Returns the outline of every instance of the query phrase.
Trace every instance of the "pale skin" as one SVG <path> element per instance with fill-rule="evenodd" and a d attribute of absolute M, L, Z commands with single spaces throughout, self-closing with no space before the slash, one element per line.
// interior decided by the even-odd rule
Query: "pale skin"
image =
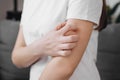
<path fill-rule="evenodd" d="M 65 27 L 70 25 L 70 26 L 78 28 L 76 29 L 78 30 L 74 33 L 72 32 L 68 32 L 66 35 L 76 34 L 75 33 L 79 36 L 79 41 L 78 39 L 77 45 L 76 47 L 72 49 L 72 53 L 68 56 L 60 57 L 62 56 L 56 57 L 54 57 L 48 64 L 45 68 L 39 80 L 69 80 L 70 77 L 76 68 L 79 63 L 86 48 L 90 38 L 91 33 L 93 29 L 94 23 L 88 21 L 73 19 L 69 19 L 71 20 L 68 20 L 66 25 L 65 26 Z"/>
<path fill-rule="evenodd" d="M 40 58 L 43 54 L 39 54 L 41 53 L 45 53 L 44 54 L 44 55 L 48 55 L 55 56 L 47 65 L 41 75 L 39 80 L 69 80 L 70 77 L 76 68 L 79 63 L 86 48 L 90 38 L 91 32 L 92 32 L 94 23 L 88 21 L 75 19 L 69 19 L 66 23 L 62 29 L 58 30 L 59 31 L 65 28 L 64 30 L 59 33 L 63 33 L 62 35 L 67 35 L 66 37 L 71 36 L 73 37 L 71 38 L 66 38 L 64 41 L 62 38 L 56 41 L 56 44 L 59 40 L 61 42 L 58 44 L 64 45 L 61 43 L 68 44 L 66 48 L 65 45 L 60 47 L 57 48 L 59 49 L 53 50 L 54 54 L 52 54 L 51 49 L 53 48 L 50 48 L 51 46 L 49 48 L 45 48 L 44 47 L 45 50 L 49 49 L 47 50 L 51 52 L 39 52 L 42 50 L 43 50 L 43 47 L 40 46 L 41 45 L 46 45 L 44 44 L 40 44 L 42 42 L 42 39 L 41 42 L 37 41 L 37 42 L 30 45 L 26 47 L 23 36 L 22 31 L 23 30 L 20 30 L 16 43 L 15 47 L 12 54 L 12 59 L 14 63 L 15 64 L 19 67 L 26 67 L 31 65 L 35 62 L 40 59 Z M 70 31 L 65 27 L 72 28 L 76 31 Z M 39 46 L 39 50 L 41 50 L 39 51 L 37 51 L 38 49 L 35 49 Z M 43 40 L 45 39 L 46 40 L 48 38 L 44 38 Z M 56 35 L 59 36 L 61 36 L 60 35 Z M 52 42 L 51 40 L 50 44 Z M 38 42 L 39 44 L 37 46 Z M 22 53 L 24 54 L 19 54 Z M 63 37 L 65 38 L 65 36 Z"/>
<path fill-rule="evenodd" d="M 19 67 L 27 67 L 31 65 L 41 58 L 41 57 L 45 55 L 54 56 L 66 56 L 70 54 L 71 54 L 71 49 L 75 47 L 76 45 L 77 40 L 78 42 L 78 36 L 76 35 L 65 36 L 64 34 L 71 29 L 68 25 L 68 27 L 64 27 L 59 30 L 58 29 L 66 24 L 64 23 L 63 23 L 59 25 L 53 30 L 52 30 L 45 35 L 42 39 L 39 39 L 30 44 L 31 45 L 26 46 L 24 38 L 23 33 L 22 27 L 20 27 L 20 28 L 16 42 L 14 49 L 12 53 L 12 60 L 15 65 Z M 73 30 L 75 30 L 74 27 Z"/>

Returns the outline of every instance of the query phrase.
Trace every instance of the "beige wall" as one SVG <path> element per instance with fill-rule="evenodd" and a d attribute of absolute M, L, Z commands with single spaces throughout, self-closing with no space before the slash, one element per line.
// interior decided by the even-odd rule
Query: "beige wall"
<path fill-rule="evenodd" d="M 15 0 L 0 0 L 0 20 L 1 20 L 5 19 L 6 15 L 6 11 L 13 10 L 13 1 Z M 22 10 L 22 8 L 23 0 L 18 0 L 18 10 Z"/>

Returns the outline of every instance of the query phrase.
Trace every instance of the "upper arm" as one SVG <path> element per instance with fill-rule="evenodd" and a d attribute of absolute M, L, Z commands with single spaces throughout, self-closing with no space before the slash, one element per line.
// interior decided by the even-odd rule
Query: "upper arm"
<path fill-rule="evenodd" d="M 27 8 L 28 4 L 29 1 L 25 0 L 24 0 L 22 13 L 21 16 L 21 18 L 19 30 L 16 42 L 15 47 L 15 48 L 19 47 L 23 47 L 26 46 L 26 45 L 23 33 L 23 24 L 25 24 L 27 18 L 27 14 L 28 15 L 26 11 L 27 11 L 28 7 Z"/>
<path fill-rule="evenodd" d="M 99 25 L 99 21 L 101 16 L 103 3 L 102 0 L 83 0 L 85 1 L 81 0 L 69 0 L 69 2 L 67 14 L 67 24 L 65 25 L 71 25 L 73 27 L 77 27 L 78 30 L 77 30 L 76 34 L 79 35 L 79 40 L 77 45 L 73 50 L 71 55 L 66 57 L 59 57 L 60 61 L 65 61 L 65 59 L 67 64 L 68 62 L 68 66 L 73 66 L 71 67 L 73 71 L 74 70 L 80 61 L 88 44 L 91 34 L 91 33 L 94 28 L 93 29 L 94 25 L 98 26 Z M 70 32 L 66 34 L 71 34 Z"/>
<path fill-rule="evenodd" d="M 102 8 L 102 0 L 69 0 L 68 11 L 67 10 L 67 15 L 66 20 L 67 18 L 67 22 L 66 26 L 71 25 L 69 26 L 76 27 L 77 27 L 77 31 L 74 33 L 71 31 L 65 34 L 68 35 L 75 34 L 79 35 L 79 42 L 78 40 L 77 45 L 73 50 L 72 48 L 72 53 L 68 56 L 60 57 L 62 56 L 56 57 L 54 57 L 46 67 L 45 70 L 47 72 L 43 73 L 45 72 L 42 73 L 45 74 L 46 76 L 46 74 L 51 76 L 51 75 L 55 73 L 55 75 L 59 75 L 57 79 L 55 80 L 68 80 L 69 78 L 72 74 L 76 68 L 78 64 L 79 64 L 82 57 L 87 47 L 91 34 L 94 25 L 99 25 L 99 21 L 101 16 Z M 52 74 L 50 73 L 53 68 L 54 70 Z"/>
<path fill-rule="evenodd" d="M 49 80 L 47 79 L 56 80 L 69 80 L 70 77 L 76 68 L 80 61 L 82 57 L 82 55 L 83 55 L 88 43 L 91 33 L 93 29 L 93 25 L 95 25 L 91 22 L 83 20 L 71 19 L 70 18 L 67 22 L 67 23 L 64 27 L 66 26 L 77 27 L 77 31 L 69 31 L 65 34 L 68 35 L 76 34 L 79 35 L 79 42 L 78 40 L 77 45 L 73 50 L 72 48 L 72 53 L 68 56 L 63 56 L 53 57 L 53 58 L 48 64 L 44 70 L 40 78 L 40 80 Z M 53 70 L 54 68 L 54 72 Z M 54 76 L 55 75 L 57 76 Z"/>
<path fill-rule="evenodd" d="M 66 69 L 69 69 L 71 73 L 72 73 L 79 63 L 82 57 L 82 55 L 83 55 L 89 41 L 91 35 L 91 31 L 92 33 L 94 23 L 87 21 L 83 20 L 71 19 L 69 21 L 68 19 L 66 26 L 69 25 L 73 27 L 77 27 L 77 32 L 76 30 L 75 34 L 79 35 L 79 40 L 76 47 L 73 49 L 71 55 L 64 57 L 56 57 L 52 60 L 57 61 L 55 63 L 59 64 L 57 65 L 62 65 L 60 66 Z M 66 33 L 66 35 L 72 35 L 72 34 L 71 30 L 70 32 Z M 72 67 L 69 67 L 70 66 Z"/>
<path fill-rule="evenodd" d="M 103 0 L 83 0 L 85 1 L 81 0 L 69 0 L 68 8 L 67 15 L 66 19 L 68 20 L 69 19 L 77 19 L 90 21 L 98 25 L 99 25 L 99 21 L 101 16 L 103 4 Z"/>
<path fill-rule="evenodd" d="M 18 34 L 15 45 L 14 49 L 17 48 L 26 46 L 23 34 L 23 31 L 22 26 L 20 26 Z"/>

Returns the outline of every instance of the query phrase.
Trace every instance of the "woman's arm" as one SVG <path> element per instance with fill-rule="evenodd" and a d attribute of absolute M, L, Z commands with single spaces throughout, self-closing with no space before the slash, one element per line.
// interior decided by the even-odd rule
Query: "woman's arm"
<path fill-rule="evenodd" d="M 91 22 L 82 20 L 73 19 L 69 19 L 71 20 L 68 20 L 66 26 L 77 27 L 78 30 L 76 32 L 77 35 L 79 35 L 79 40 L 76 47 L 72 50 L 72 52 L 69 56 L 61 57 L 54 57 L 48 64 L 41 75 L 39 80 L 68 80 L 76 68 L 79 63 L 86 48 L 88 44 L 91 34 L 91 33 L 93 29 L 93 25 L 95 25 Z M 71 32 L 69 32 L 65 35 L 70 35 L 74 33 Z"/>
<path fill-rule="evenodd" d="M 14 47 L 12 54 L 12 60 L 13 62 L 16 66 L 21 68 L 22 67 L 27 67 L 34 63 L 36 61 L 40 58 L 40 54 L 39 57 L 37 53 L 34 53 L 34 46 L 32 45 L 26 46 L 23 34 L 23 30 L 21 25 L 19 31 L 15 46 Z"/>
<path fill-rule="evenodd" d="M 40 57 L 45 56 L 43 55 L 56 56 L 66 56 L 70 54 L 71 53 L 71 49 L 75 47 L 76 45 L 77 40 L 78 42 L 78 36 L 76 35 L 64 36 L 64 32 L 65 34 L 68 30 L 69 32 L 69 26 L 64 28 L 64 27 L 59 30 L 57 29 L 52 30 L 49 32 L 42 38 L 35 41 L 29 45 L 26 46 L 25 41 L 23 35 L 23 31 L 22 26 L 21 26 L 19 31 L 16 43 L 14 49 L 12 53 L 12 60 L 15 65 L 19 67 L 27 67 L 31 65 L 36 62 L 36 61 L 40 59 Z M 58 28 L 63 26 L 66 24 L 64 23 L 62 24 L 61 24 L 57 26 Z M 62 51 L 64 50 L 62 49 L 68 49 L 66 50 Z M 65 45 L 69 45 L 69 47 L 67 46 Z M 74 37 L 74 41 L 73 39 Z"/>

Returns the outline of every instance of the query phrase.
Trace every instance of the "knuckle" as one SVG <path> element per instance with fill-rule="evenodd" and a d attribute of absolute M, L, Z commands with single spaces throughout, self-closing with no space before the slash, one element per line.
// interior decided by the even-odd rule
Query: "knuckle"
<path fill-rule="evenodd" d="M 72 42 L 74 40 L 74 36 L 71 36 L 70 39 Z"/>
<path fill-rule="evenodd" d="M 64 51 L 60 51 L 59 50 L 58 55 L 65 56 L 65 52 Z"/>
<path fill-rule="evenodd" d="M 65 51 L 61 54 L 64 56 L 66 56 L 66 52 Z"/>
<path fill-rule="evenodd" d="M 71 44 L 67 44 L 66 46 L 68 49 L 71 48 Z"/>
<path fill-rule="evenodd" d="M 75 35 L 74 38 L 76 40 L 78 40 L 79 39 L 77 35 Z"/>
<path fill-rule="evenodd" d="M 63 56 L 68 56 L 70 53 L 70 51 L 64 51 L 63 54 Z"/>

